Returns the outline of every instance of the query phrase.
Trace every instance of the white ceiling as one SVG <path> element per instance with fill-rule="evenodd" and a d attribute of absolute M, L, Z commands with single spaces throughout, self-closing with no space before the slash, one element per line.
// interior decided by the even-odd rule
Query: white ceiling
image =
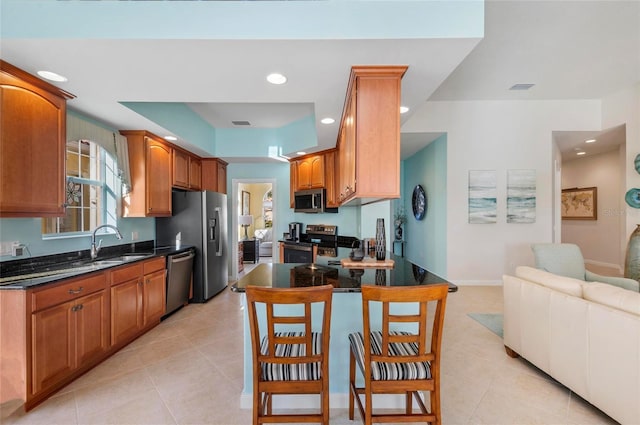
<path fill-rule="evenodd" d="M 485 39 L 289 40 L 207 40 L 1 39 L 2 59 L 33 73 L 45 67 L 69 77 L 69 82 L 58 85 L 77 96 L 68 106 L 118 129 L 146 129 L 162 136 L 168 132 L 164 127 L 136 113 L 118 102 L 183 102 L 215 128 L 232 128 L 231 120 L 247 120 L 256 128 L 270 128 L 285 125 L 313 113 L 318 121 L 326 116 L 335 117 L 336 123 L 329 126 L 317 125 L 318 145 L 310 150 L 321 150 L 335 145 L 350 67 L 356 64 L 407 64 L 410 68 L 403 79 L 402 102 L 415 110 L 426 101 L 578 99 L 596 99 L 640 81 L 640 1 L 488 1 L 485 5 Z M 439 136 L 439 134 L 402 134 L 402 157 L 406 158 Z M 287 74 L 288 82 L 282 86 L 271 86 L 263 78 L 273 70 Z M 515 83 L 535 83 L 529 91 L 508 91 Z M 411 119 L 411 112 L 402 116 L 403 124 Z M 566 142 L 567 149 L 574 149 L 572 143 Z"/>

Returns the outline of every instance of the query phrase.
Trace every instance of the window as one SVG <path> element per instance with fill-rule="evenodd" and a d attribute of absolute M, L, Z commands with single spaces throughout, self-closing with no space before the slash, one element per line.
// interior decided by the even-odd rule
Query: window
<path fill-rule="evenodd" d="M 66 208 L 64 217 L 44 218 L 42 222 L 42 233 L 46 236 L 82 234 L 89 232 L 96 227 L 102 224 L 109 224 L 116 225 L 117 219 L 117 189 L 119 185 L 118 173 L 115 161 L 108 152 L 96 143 L 86 140 L 67 141 L 66 150 Z"/>

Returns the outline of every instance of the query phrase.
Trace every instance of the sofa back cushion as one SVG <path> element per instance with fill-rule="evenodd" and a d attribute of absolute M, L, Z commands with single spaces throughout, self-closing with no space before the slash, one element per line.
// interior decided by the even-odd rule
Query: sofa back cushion
<path fill-rule="evenodd" d="M 561 292 L 574 296 L 582 298 L 583 294 L 583 286 L 585 286 L 585 282 L 581 280 L 557 275 L 546 271 L 526 266 L 518 266 L 516 269 L 516 276 L 518 277 Z"/>
<path fill-rule="evenodd" d="M 620 310 L 639 316 L 640 316 L 640 293 L 628 290 L 604 283 L 593 282 L 583 287 L 583 295 L 584 299 L 611 307 Z"/>

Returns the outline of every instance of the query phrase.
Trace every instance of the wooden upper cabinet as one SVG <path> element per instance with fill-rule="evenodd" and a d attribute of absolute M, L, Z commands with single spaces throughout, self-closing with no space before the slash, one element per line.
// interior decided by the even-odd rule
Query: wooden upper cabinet
<path fill-rule="evenodd" d="M 366 204 L 380 200 L 400 197 L 400 114 L 401 78 L 407 70 L 407 66 L 354 66 L 351 71 L 338 142 L 339 172 L 338 196 L 342 205 L 347 203 Z"/>
<path fill-rule="evenodd" d="M 226 194 L 227 188 L 227 175 L 226 171 L 227 163 L 219 158 L 206 158 L 201 160 L 201 176 L 202 174 L 201 190 L 207 190 Z"/>
<path fill-rule="evenodd" d="M 320 154 L 296 160 L 297 167 L 297 190 L 302 190 L 316 188 L 325 188 L 325 176 L 324 155 Z"/>
<path fill-rule="evenodd" d="M 47 217 L 64 215 L 65 193 L 66 108 L 66 100 L 76 97 L 19 69 L 0 59 L 0 151 L 0 217 Z"/>
<path fill-rule="evenodd" d="M 131 176 L 132 189 L 123 201 L 123 217 L 148 217 L 171 216 L 172 160 L 172 148 L 160 138 L 144 130 L 121 130 L 121 134 L 127 137 Z"/>
<path fill-rule="evenodd" d="M 297 181 L 298 181 L 297 162 L 293 160 L 290 164 L 290 208 L 295 208 L 295 192 L 298 186 Z"/>
<path fill-rule="evenodd" d="M 172 186 L 177 188 L 193 190 L 200 190 L 201 186 L 201 160 L 187 152 L 175 147 L 173 149 L 173 165 Z"/>

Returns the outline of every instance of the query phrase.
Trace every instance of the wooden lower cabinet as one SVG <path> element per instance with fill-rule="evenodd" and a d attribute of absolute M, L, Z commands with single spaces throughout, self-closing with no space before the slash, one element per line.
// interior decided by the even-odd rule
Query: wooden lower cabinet
<path fill-rule="evenodd" d="M 13 400 L 23 400 L 25 410 L 29 410 L 121 348 L 159 323 L 165 312 L 165 257 L 155 258 L 85 275 L 27 290 L 0 290 L 0 404 Z"/>
<path fill-rule="evenodd" d="M 129 342 L 137 336 L 148 327 L 158 324 L 165 312 L 166 304 L 166 292 L 165 279 L 166 273 L 164 256 L 120 268 L 111 274 L 111 342 L 113 346 L 122 346 Z"/>
<path fill-rule="evenodd" d="M 108 318 L 106 289 L 102 289 L 98 292 L 32 314 L 32 393 L 35 394 L 56 384 L 75 370 L 96 360 L 106 353 L 109 347 L 108 340 Z"/>

